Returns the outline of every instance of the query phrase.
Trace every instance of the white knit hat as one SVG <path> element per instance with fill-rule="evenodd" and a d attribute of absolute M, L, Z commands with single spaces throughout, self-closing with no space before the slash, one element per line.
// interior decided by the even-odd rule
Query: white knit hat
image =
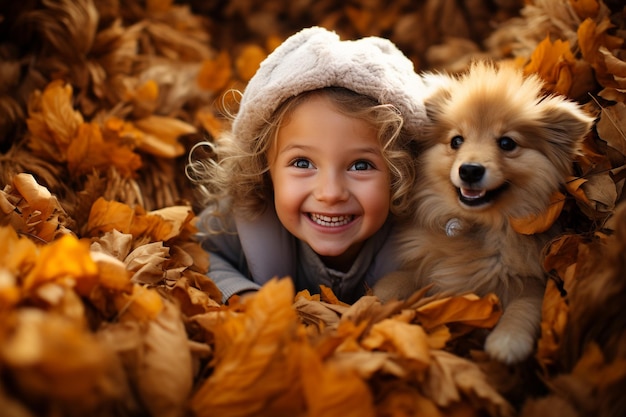
<path fill-rule="evenodd" d="M 389 40 L 377 37 L 368 37 L 352 41 L 341 41 L 337 34 L 320 27 L 311 27 L 300 31 L 287 39 L 262 62 L 259 69 L 246 86 L 238 113 L 233 124 L 233 133 L 240 141 L 252 140 L 283 101 L 304 92 L 331 86 L 342 87 L 373 98 L 381 104 L 392 104 L 400 111 L 404 119 L 404 128 L 417 136 L 426 118 L 423 100 L 425 88 L 420 78 L 415 72 L 412 62 Z"/>

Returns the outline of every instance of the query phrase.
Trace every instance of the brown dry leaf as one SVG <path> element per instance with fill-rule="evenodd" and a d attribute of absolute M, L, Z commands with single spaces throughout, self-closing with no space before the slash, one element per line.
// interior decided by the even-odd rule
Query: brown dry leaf
<path fill-rule="evenodd" d="M 148 284 L 157 284 L 162 282 L 165 277 L 165 269 L 164 264 L 169 257 L 170 249 L 164 245 L 161 241 L 143 244 L 134 249 L 124 260 L 127 269 L 133 272 L 132 282 Z"/>
<path fill-rule="evenodd" d="M 567 300 L 562 294 L 563 290 L 568 293 L 572 290 L 574 283 L 577 259 L 578 259 L 579 248 L 583 243 L 582 237 L 578 235 L 564 235 L 551 243 L 544 259 L 544 269 L 550 273 L 555 279 L 548 281 L 544 295 L 542 307 L 541 335 L 539 339 L 535 356 L 544 370 L 553 366 L 558 358 L 558 352 L 568 320 L 569 306 Z"/>
<path fill-rule="evenodd" d="M 72 105 L 73 90 L 71 85 L 65 83 L 61 80 L 57 80 L 48 84 L 43 92 L 36 90 L 29 99 L 28 108 L 29 117 L 27 121 L 28 128 L 31 135 L 29 143 L 29 147 L 34 153 L 42 156 L 49 160 L 60 162 L 66 161 L 68 147 L 76 135 L 79 127 L 83 122 L 83 117 L 79 111 L 75 111 Z"/>
<path fill-rule="evenodd" d="M 493 294 L 489 294 L 481 298 L 473 294 L 450 297 L 434 300 L 416 309 L 416 317 L 421 325 L 429 331 L 445 324 L 459 323 L 469 326 L 483 328 L 491 328 L 497 323 L 502 313 L 498 298 Z"/>
<path fill-rule="evenodd" d="M 537 45 L 530 58 L 530 62 L 524 67 L 524 73 L 529 74 L 536 73 L 545 81 L 547 90 L 560 94 L 567 95 L 570 91 L 572 84 L 575 63 L 575 59 L 571 51 L 569 42 L 558 39 L 551 43 L 548 35 L 544 40 Z"/>
<path fill-rule="evenodd" d="M 220 307 L 220 303 L 214 299 L 206 292 L 194 287 L 186 277 L 183 277 L 175 281 L 174 286 L 170 289 L 169 293 L 177 302 L 177 304 L 184 315 L 190 317 L 198 314 L 202 314 Z"/>
<path fill-rule="evenodd" d="M 491 416 L 514 416 L 514 409 L 489 383 L 487 377 L 476 364 L 468 360 L 444 351 L 432 351 L 430 365 L 424 386 L 425 394 L 441 407 L 449 407 L 461 402 L 469 402 L 474 410 L 484 410 Z"/>
<path fill-rule="evenodd" d="M 539 215 L 533 215 L 523 218 L 511 218 L 510 221 L 513 230 L 521 234 L 530 235 L 544 232 L 551 228 L 560 215 L 565 203 L 565 195 L 558 191 L 552 194 L 547 210 Z"/>
<path fill-rule="evenodd" d="M 56 198 L 44 187 L 38 184 L 31 174 L 21 173 L 14 176 L 12 180 L 12 185 L 7 185 L 4 190 L 0 190 L 0 216 L 0 224 L 11 224 L 18 232 L 35 237 L 43 243 L 49 242 L 61 236 L 73 233 L 69 230 L 70 222 L 65 211 Z"/>
<path fill-rule="evenodd" d="M 589 206 L 591 203 L 585 194 L 583 189 L 580 187 L 588 180 L 582 177 L 578 178 L 572 177 L 567 181 L 565 185 L 567 192 L 571 195 L 578 201 Z"/>
<path fill-rule="evenodd" d="M 603 107 L 601 113 L 600 117 L 596 124 L 598 136 L 608 144 L 613 149 L 618 152 L 624 157 L 626 157 L 626 103 L 616 103 L 611 106 Z"/>
<path fill-rule="evenodd" d="M 581 188 L 590 202 L 589 206 L 579 205 L 585 214 L 590 218 L 595 218 L 604 219 L 609 217 L 614 211 L 618 197 L 618 192 L 616 184 L 610 173 L 605 173 L 593 175 L 588 177 L 586 182 L 581 185 Z"/>
<path fill-rule="evenodd" d="M 218 92 L 224 89 L 232 77 L 232 67 L 231 58 L 227 51 L 221 51 L 218 55 L 211 59 L 205 59 L 198 74 L 197 81 L 200 88 L 214 92 Z"/>
<path fill-rule="evenodd" d="M 138 392 L 150 415 L 156 417 L 183 417 L 187 415 L 187 402 L 191 393 L 193 381 L 192 366 L 192 360 L 186 332 L 179 309 L 169 301 L 164 301 L 162 310 L 154 319 L 148 322 L 142 340 L 142 351 L 139 362 L 135 364 Z"/>
<path fill-rule="evenodd" d="M 297 320 L 295 310 L 291 307 L 294 293 L 292 280 L 287 278 L 280 280 L 274 279 L 265 284 L 255 295 L 244 299 L 245 311 L 236 315 L 230 314 L 219 321 L 210 329 L 215 335 L 215 354 L 213 362 L 214 369 L 209 378 L 205 380 L 193 396 L 190 403 L 191 408 L 197 417 L 218 415 L 223 416 L 279 415 L 275 407 L 286 410 L 282 415 L 296 415 L 302 412 L 304 403 L 299 372 L 300 364 L 298 358 L 299 347 L 296 334 Z M 284 404 L 274 404 L 278 401 Z"/>
<path fill-rule="evenodd" d="M 100 344 L 115 352 L 123 363 L 127 373 L 127 379 L 150 415 L 165 417 L 179 417 L 185 415 L 186 403 L 191 392 L 193 378 L 192 371 L 192 362 L 189 341 L 178 310 L 171 302 L 165 302 L 163 310 L 152 320 L 142 323 L 135 321 L 126 321 L 122 323 L 107 323 L 99 329 L 96 336 Z"/>

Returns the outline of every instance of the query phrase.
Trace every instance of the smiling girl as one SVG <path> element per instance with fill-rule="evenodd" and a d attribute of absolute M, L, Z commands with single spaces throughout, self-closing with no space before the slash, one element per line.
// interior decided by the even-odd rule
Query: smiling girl
<path fill-rule="evenodd" d="M 396 269 L 394 236 L 396 219 L 407 216 L 409 209 L 407 194 L 415 177 L 414 163 L 421 127 L 425 117 L 421 79 L 414 72 L 412 63 L 388 40 L 374 37 L 342 42 L 335 33 L 316 27 L 302 30 L 288 39 L 268 56 L 246 87 L 231 130 L 212 143 L 204 142 L 198 146 L 210 146 L 214 153 L 211 158 L 193 160 L 191 151 L 187 175 L 198 184 L 207 208 L 200 214 L 203 246 L 211 253 L 209 275 L 222 291 L 225 301 L 233 295 L 255 290 L 274 276 L 291 276 L 298 290 L 307 289 L 313 293 L 319 292 L 321 284 L 330 287 L 343 302 L 353 302 L 385 274 Z"/>

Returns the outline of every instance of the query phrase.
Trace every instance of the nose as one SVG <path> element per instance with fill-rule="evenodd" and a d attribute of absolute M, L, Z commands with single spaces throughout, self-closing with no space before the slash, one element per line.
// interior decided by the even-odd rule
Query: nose
<path fill-rule="evenodd" d="M 483 177 L 485 173 L 485 168 L 483 165 L 476 163 L 463 163 L 459 168 L 459 175 L 462 180 L 468 183 L 472 183 L 480 181 Z"/>
<path fill-rule="evenodd" d="M 330 173 L 323 173 L 318 176 L 315 186 L 314 196 L 317 200 L 329 203 L 333 203 L 347 200 L 349 196 L 349 191 L 342 176 L 340 174 Z"/>

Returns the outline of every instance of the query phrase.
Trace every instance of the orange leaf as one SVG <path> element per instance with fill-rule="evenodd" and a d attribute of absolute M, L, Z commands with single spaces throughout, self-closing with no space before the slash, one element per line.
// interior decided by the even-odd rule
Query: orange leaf
<path fill-rule="evenodd" d="M 65 83 L 61 80 L 55 80 L 48 84 L 42 93 L 37 91 L 31 96 L 28 105 L 29 116 L 27 123 L 31 136 L 29 146 L 34 152 L 52 160 L 62 162 L 66 160 L 66 152 L 69 145 L 74 138 L 79 127 L 83 122 L 83 118 L 80 112 L 74 110 L 72 103 L 73 91 L 71 85 Z"/>
<path fill-rule="evenodd" d="M 222 51 L 213 59 L 204 60 L 198 74 L 197 81 L 200 88 L 214 92 L 218 92 L 226 87 L 228 82 L 232 77 L 232 66 L 230 56 L 227 51 Z"/>
<path fill-rule="evenodd" d="M 549 206 L 544 212 L 538 215 L 533 215 L 523 218 L 510 218 L 510 223 L 513 229 L 518 233 L 528 235 L 545 232 L 551 227 L 558 218 L 564 206 L 565 200 L 565 195 L 557 191 L 551 197 Z"/>
<path fill-rule="evenodd" d="M 88 295 L 90 291 L 97 282 L 98 272 L 98 267 L 91 257 L 87 242 L 81 241 L 70 235 L 66 235 L 42 247 L 41 252 L 34 267 L 25 278 L 23 286 L 26 291 L 46 282 L 53 281 L 76 287 L 78 293 L 82 295 Z"/>
<path fill-rule="evenodd" d="M 87 224 L 87 232 L 89 236 L 97 236 L 104 233 L 116 230 L 122 233 L 129 234 L 133 220 L 134 212 L 132 208 L 125 204 L 113 201 L 107 201 L 101 197 L 96 200 L 92 206 Z"/>
<path fill-rule="evenodd" d="M 597 16 L 600 9 L 600 5 L 597 0 L 569 0 L 573 8 L 580 19 L 583 20 L 587 18 L 594 18 Z"/>
<path fill-rule="evenodd" d="M 493 293 L 481 298 L 472 294 L 467 295 L 448 297 L 433 301 L 418 308 L 416 311 L 419 322 L 427 329 L 434 329 L 444 324 L 457 323 L 461 323 L 477 327 L 486 328 L 491 328 L 497 323 L 501 315 L 501 311 L 498 299 Z"/>
<path fill-rule="evenodd" d="M 242 51 L 238 56 L 235 63 L 235 66 L 240 79 L 245 82 L 248 82 L 256 72 L 263 60 L 267 57 L 267 53 L 259 46 L 254 44 L 246 45 Z"/>
<path fill-rule="evenodd" d="M 568 192 L 571 195 L 578 201 L 582 202 L 588 205 L 592 204 L 591 203 L 585 194 L 584 189 L 580 188 L 588 179 L 582 178 L 573 178 L 567 181 L 565 185 Z"/>
<path fill-rule="evenodd" d="M 113 300 L 115 305 L 120 315 L 120 319 L 127 319 L 133 321 L 146 321 L 153 320 L 157 317 L 164 307 L 162 298 L 156 290 L 139 284 L 134 284 L 132 290 L 132 294 L 122 293 L 115 293 Z"/>
<path fill-rule="evenodd" d="M 524 68 L 524 74 L 537 73 L 545 82 L 548 89 L 557 93 L 567 95 L 572 83 L 572 74 L 574 71 L 575 59 L 570 49 L 569 42 L 558 39 L 552 44 L 548 35 L 546 38 L 537 45 L 531 56 L 530 61 Z"/>

